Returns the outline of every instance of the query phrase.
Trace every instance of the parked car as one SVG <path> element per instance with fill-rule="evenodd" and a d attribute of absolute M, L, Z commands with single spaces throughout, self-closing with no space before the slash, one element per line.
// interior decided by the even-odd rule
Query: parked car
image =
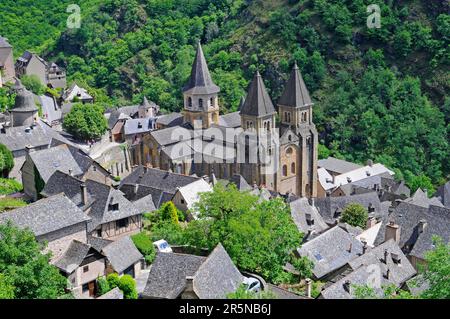
<path fill-rule="evenodd" d="M 173 252 L 171 247 L 169 245 L 166 240 L 161 239 L 161 240 L 156 241 L 153 243 L 156 249 L 160 252 L 166 253 L 170 253 Z"/>
<path fill-rule="evenodd" d="M 249 277 L 244 277 L 244 279 L 243 283 L 246 287 L 246 290 L 252 292 L 259 292 L 261 289 L 261 284 L 259 280 L 255 278 Z"/>

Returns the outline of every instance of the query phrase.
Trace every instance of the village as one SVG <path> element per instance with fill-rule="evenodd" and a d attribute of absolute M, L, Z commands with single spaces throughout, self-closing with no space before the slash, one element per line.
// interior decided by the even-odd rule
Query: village
<path fill-rule="evenodd" d="M 183 112 L 163 113 L 158 105 L 144 97 L 140 104 L 107 109 L 103 115 L 107 124 L 107 132 L 95 140 L 80 140 L 63 128 L 64 119 L 77 104 L 92 105 L 96 97 L 76 83 L 67 86 L 65 69 L 27 50 L 14 62 L 12 46 L 0 36 L 0 86 L 7 87 L 14 95 L 14 106 L 0 115 L 0 143 L 12 153 L 14 165 L 3 177 L 19 182 L 24 189 L 1 196 L 1 200 L 18 199 L 24 205 L 2 205 L 0 225 L 30 230 L 39 243 L 45 243 L 43 253 L 51 253 L 49 261 L 67 281 L 66 293 L 77 299 L 217 299 L 246 297 L 284 299 L 346 299 L 361 298 L 361 287 L 368 287 L 375 298 L 385 296 L 387 287 L 393 288 L 395 295 L 408 294 L 416 298 L 433 286 L 423 269 L 430 253 L 450 241 L 450 180 L 429 197 L 428 189 L 411 190 L 390 168 L 367 157 L 366 163 L 355 163 L 333 157 L 319 159 L 318 148 L 319 140 L 314 121 L 314 105 L 297 64 L 293 65 L 280 99 L 273 104 L 260 73 L 256 72 L 237 112 L 222 114 L 219 102 L 220 88 L 213 81 L 200 43 L 198 43 L 190 77 L 182 91 L 184 99 Z M 273 248 L 282 264 L 279 272 L 293 280 L 276 279 L 263 265 L 247 266 L 234 250 L 247 250 L 236 243 L 197 240 L 183 242 L 161 225 L 183 229 L 215 219 L 225 223 L 226 217 L 217 217 L 207 209 L 227 215 L 227 207 L 235 214 L 249 201 L 249 211 L 282 206 L 296 233 L 291 236 L 302 239 L 289 251 Z M 58 98 L 48 93 L 37 95 L 26 88 L 20 78 L 32 75 L 37 76 L 45 86 L 63 92 Z M 132 277 L 133 293 L 112 282 Z M 247 219 L 233 216 L 244 228 Z M 168 218 L 163 223 L 157 218 Z"/>

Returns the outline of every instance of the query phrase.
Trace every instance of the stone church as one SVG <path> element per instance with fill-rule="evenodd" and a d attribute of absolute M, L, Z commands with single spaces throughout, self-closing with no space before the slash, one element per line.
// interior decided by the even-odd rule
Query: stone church
<path fill-rule="evenodd" d="M 209 176 L 224 179 L 230 179 L 235 175 L 240 175 L 246 179 L 248 183 L 264 187 L 282 194 L 292 193 L 304 197 L 317 197 L 317 158 L 318 134 L 312 118 L 312 103 L 309 94 L 297 65 L 292 70 L 285 88 L 277 104 L 277 111 L 268 94 L 261 75 L 257 72 L 250 84 L 246 98 L 242 101 L 238 112 L 221 115 L 219 101 L 220 88 L 213 82 L 200 44 L 199 43 L 188 84 L 183 88 L 184 103 L 182 124 L 153 131 L 143 138 L 147 151 L 142 157 L 145 165 L 186 175 Z"/>

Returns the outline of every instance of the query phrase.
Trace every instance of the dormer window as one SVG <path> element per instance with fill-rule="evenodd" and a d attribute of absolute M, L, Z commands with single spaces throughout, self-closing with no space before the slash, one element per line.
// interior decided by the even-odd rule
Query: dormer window
<path fill-rule="evenodd" d="M 117 203 L 113 204 L 109 204 L 108 206 L 108 210 L 111 211 L 115 211 L 119 210 L 119 204 Z"/>

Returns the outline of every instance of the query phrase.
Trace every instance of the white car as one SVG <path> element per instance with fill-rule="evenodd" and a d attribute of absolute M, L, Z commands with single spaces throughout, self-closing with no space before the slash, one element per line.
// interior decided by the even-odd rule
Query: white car
<path fill-rule="evenodd" d="M 259 280 L 255 278 L 249 277 L 244 277 L 244 279 L 243 283 L 246 287 L 246 290 L 252 292 L 259 292 L 261 289 L 261 285 Z"/>
<path fill-rule="evenodd" d="M 156 248 L 159 252 L 167 253 L 171 253 L 172 251 L 171 247 L 169 245 L 166 240 L 161 239 L 161 240 L 156 241 L 153 243 Z"/>

